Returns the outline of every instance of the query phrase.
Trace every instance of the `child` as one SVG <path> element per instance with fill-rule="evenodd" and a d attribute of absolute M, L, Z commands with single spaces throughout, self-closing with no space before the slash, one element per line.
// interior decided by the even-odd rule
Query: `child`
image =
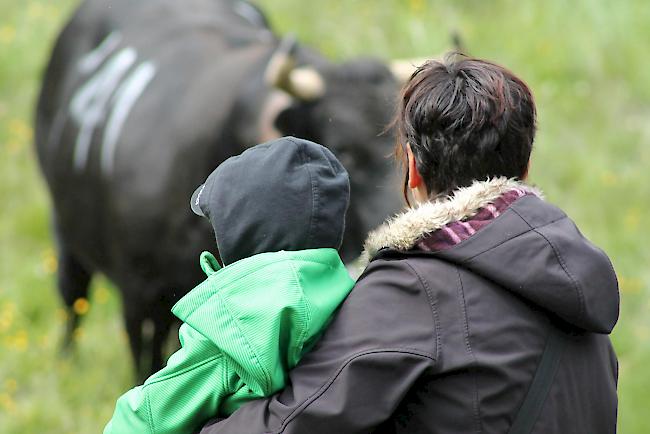
<path fill-rule="evenodd" d="M 117 400 L 115 412 L 103 433 L 193 433 L 208 419 L 218 414 L 229 415 L 245 402 L 272 394 L 284 387 L 288 372 L 315 343 L 335 310 L 351 290 L 353 283 L 338 255 L 343 236 L 345 216 L 349 200 L 349 179 L 344 168 L 328 149 L 308 141 L 287 137 L 254 147 L 222 163 L 193 194 L 190 204 L 194 212 L 209 219 L 214 231 L 223 269 L 214 256 L 207 252 L 201 254 L 200 263 L 208 278 L 183 297 L 171 311 L 184 322 L 179 331 L 181 348 L 169 358 L 167 366 Z"/>

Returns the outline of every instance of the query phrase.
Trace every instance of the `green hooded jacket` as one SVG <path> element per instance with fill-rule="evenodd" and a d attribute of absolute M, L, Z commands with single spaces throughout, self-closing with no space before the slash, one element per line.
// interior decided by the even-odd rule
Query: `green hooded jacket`
<path fill-rule="evenodd" d="M 103 434 L 152 433 L 192 433 L 201 427 L 202 423 L 218 414 L 229 415 L 245 402 L 273 394 L 284 387 L 288 372 L 314 344 L 328 323 L 333 313 L 348 294 L 354 284 L 335 249 L 324 248 L 308 250 L 262 253 L 240 260 L 220 269 L 215 257 L 206 251 L 201 256 L 201 266 L 208 278 L 183 297 L 171 311 L 184 322 L 179 331 L 181 348 L 170 357 L 165 368 L 148 378 L 143 385 L 131 389 L 118 400 L 114 414 Z"/>

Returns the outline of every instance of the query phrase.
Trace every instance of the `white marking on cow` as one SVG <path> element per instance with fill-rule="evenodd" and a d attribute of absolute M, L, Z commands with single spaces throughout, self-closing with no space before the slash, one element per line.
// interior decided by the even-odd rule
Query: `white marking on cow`
<path fill-rule="evenodd" d="M 258 10 L 252 5 L 248 3 L 243 1 L 238 1 L 234 6 L 234 11 L 240 16 L 246 20 L 250 23 L 254 25 L 264 25 L 264 19 Z"/>
<path fill-rule="evenodd" d="M 106 118 L 107 107 L 111 97 L 123 77 L 136 60 L 137 54 L 133 48 L 129 47 L 121 50 L 112 57 L 85 83 L 77 90 L 70 103 L 70 116 L 80 125 L 74 151 L 74 166 L 77 171 L 83 170 L 86 166 L 91 142 L 95 128 Z"/>
<path fill-rule="evenodd" d="M 111 32 L 95 49 L 86 54 L 79 60 L 77 65 L 79 70 L 82 74 L 88 74 L 97 69 L 102 62 L 117 48 L 122 40 L 122 35 L 118 32 Z"/>
<path fill-rule="evenodd" d="M 156 72 L 156 66 L 151 62 L 144 62 L 137 67 L 125 80 L 120 86 L 116 92 L 114 99 L 114 104 L 105 126 L 101 151 L 101 169 L 104 174 L 109 175 L 113 172 L 116 148 L 123 127 L 131 110 L 147 86 L 155 76 Z"/>

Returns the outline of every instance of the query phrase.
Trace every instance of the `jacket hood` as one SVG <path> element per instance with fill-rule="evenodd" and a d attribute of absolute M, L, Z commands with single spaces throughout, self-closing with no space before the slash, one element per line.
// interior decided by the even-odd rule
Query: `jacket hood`
<path fill-rule="evenodd" d="M 286 251 L 263 253 L 249 257 L 222 268 L 212 254 L 205 252 L 201 255 L 201 266 L 208 277 L 173 306 L 172 313 L 213 343 L 248 387 L 260 396 L 266 396 L 284 387 L 287 371 L 294 366 L 323 329 L 334 311 L 349 292 L 354 284 L 335 249 L 325 248 L 299 251 Z"/>
<path fill-rule="evenodd" d="M 619 303 L 618 282 L 609 258 L 581 234 L 573 222 L 558 208 L 544 201 L 539 190 L 515 180 L 503 177 L 475 183 L 468 187 L 459 189 L 446 198 L 424 204 L 396 216 L 371 233 L 366 242 L 363 257 L 366 261 L 397 251 L 403 254 L 423 254 L 456 264 L 494 282 L 578 328 L 593 332 L 610 333 L 618 319 Z M 471 232 L 465 237 L 450 234 L 456 244 L 444 249 L 430 250 L 421 248 L 428 238 L 440 231 L 450 231 L 456 224 L 468 227 Z M 494 216 L 485 226 L 476 231 L 472 230 L 472 220 L 487 208 Z M 517 198 L 500 212 L 496 212 L 494 204 L 513 190 Z"/>
<path fill-rule="evenodd" d="M 210 174 L 205 183 L 197 188 L 191 199 L 191 206 L 194 213 L 209 218 L 215 234 L 220 256 L 225 266 L 255 254 L 284 250 L 291 251 L 321 248 L 340 249 L 344 231 L 345 217 L 349 202 L 350 191 L 348 174 L 342 165 L 328 149 L 316 143 L 292 137 L 283 137 L 248 149 L 241 154 L 230 158 L 222 163 Z"/>

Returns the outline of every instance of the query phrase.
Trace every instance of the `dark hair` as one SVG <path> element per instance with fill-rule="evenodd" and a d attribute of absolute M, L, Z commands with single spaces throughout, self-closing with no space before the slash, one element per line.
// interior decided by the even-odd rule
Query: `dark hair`
<path fill-rule="evenodd" d="M 428 190 L 431 195 L 449 194 L 454 189 L 470 185 L 474 181 L 500 176 L 523 178 L 526 174 L 536 128 L 536 109 L 531 91 L 524 82 L 507 69 L 487 61 L 466 57 L 457 53 L 451 53 L 442 61 L 430 60 L 415 71 L 401 92 L 397 113 L 393 123 L 397 130 L 396 156 L 405 166 L 404 193 L 408 203 L 406 143 L 410 144 L 418 169 Z"/>

